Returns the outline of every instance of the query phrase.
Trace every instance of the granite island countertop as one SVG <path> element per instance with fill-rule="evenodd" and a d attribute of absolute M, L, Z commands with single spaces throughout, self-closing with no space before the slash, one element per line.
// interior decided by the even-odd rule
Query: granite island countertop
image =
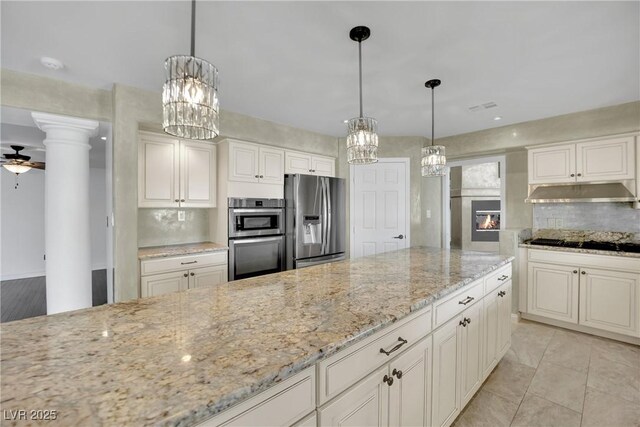
<path fill-rule="evenodd" d="M 177 256 L 213 252 L 228 251 L 228 246 L 222 244 L 211 242 L 202 242 L 198 243 L 194 243 L 173 245 L 169 245 L 149 247 L 139 248 L 138 253 L 138 259 L 141 260 L 162 257 Z"/>
<path fill-rule="evenodd" d="M 1 324 L 1 405 L 3 410 L 30 409 L 58 410 L 58 418 L 46 425 L 192 425 L 260 392 L 349 345 L 354 343 L 511 261 L 512 257 L 488 253 L 410 247 L 404 250 L 285 272 L 144 299 Z M 14 425 L 28 425 L 32 422 L 15 422 Z"/>

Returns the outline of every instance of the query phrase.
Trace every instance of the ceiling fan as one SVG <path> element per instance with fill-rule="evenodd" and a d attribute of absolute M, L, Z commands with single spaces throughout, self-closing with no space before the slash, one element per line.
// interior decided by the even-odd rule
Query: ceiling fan
<path fill-rule="evenodd" d="M 10 146 L 16 153 L 4 154 L 4 159 L 0 160 L 0 164 L 9 171 L 18 175 L 26 172 L 32 169 L 36 169 L 45 170 L 45 162 L 30 162 L 31 157 L 20 153 L 25 147 L 17 145 L 12 145 Z"/>

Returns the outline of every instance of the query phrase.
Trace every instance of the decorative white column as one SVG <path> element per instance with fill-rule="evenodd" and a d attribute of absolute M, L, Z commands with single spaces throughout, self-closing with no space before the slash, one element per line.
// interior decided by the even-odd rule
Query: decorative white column
<path fill-rule="evenodd" d="M 89 159 L 89 138 L 96 134 L 99 125 L 97 121 L 33 112 L 32 116 L 38 127 L 47 134 L 44 143 L 46 150 L 45 189 L 45 233 L 47 314 L 51 314 L 84 308 L 92 307 L 91 240 L 90 242 Z"/>

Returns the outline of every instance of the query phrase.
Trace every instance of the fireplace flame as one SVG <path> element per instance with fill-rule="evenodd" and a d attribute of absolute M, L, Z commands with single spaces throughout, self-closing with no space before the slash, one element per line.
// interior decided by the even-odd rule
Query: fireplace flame
<path fill-rule="evenodd" d="M 492 227 L 491 215 L 490 217 L 489 213 L 486 217 L 485 221 L 482 223 L 481 228 L 483 229 L 487 229 Z"/>

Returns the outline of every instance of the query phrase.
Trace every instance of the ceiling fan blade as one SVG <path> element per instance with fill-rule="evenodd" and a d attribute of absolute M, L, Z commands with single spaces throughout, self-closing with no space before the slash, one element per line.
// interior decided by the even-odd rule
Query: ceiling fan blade
<path fill-rule="evenodd" d="M 29 162 L 29 166 L 30 166 L 35 169 L 45 170 L 45 162 Z"/>

